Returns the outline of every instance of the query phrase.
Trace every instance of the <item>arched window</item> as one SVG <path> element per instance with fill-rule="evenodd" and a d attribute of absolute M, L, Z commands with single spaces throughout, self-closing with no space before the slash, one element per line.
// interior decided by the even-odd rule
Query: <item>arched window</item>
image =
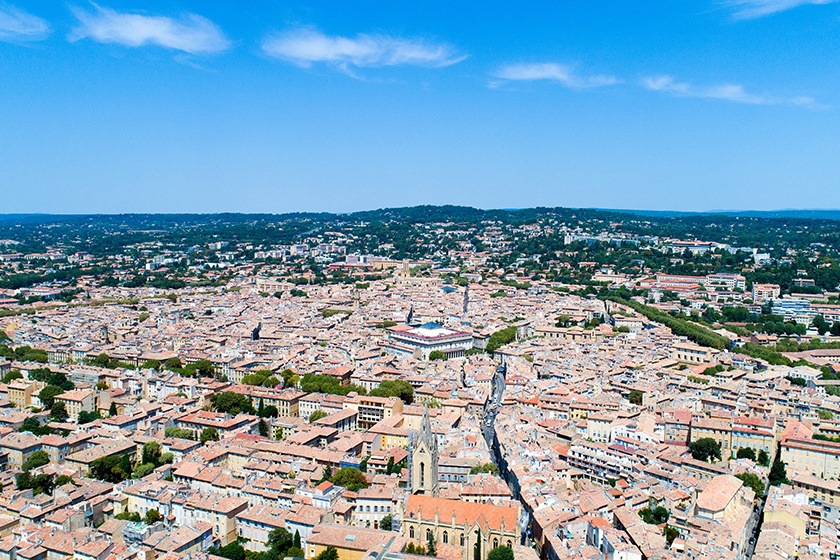
<path fill-rule="evenodd" d="M 493 543 L 493 548 L 498 548 L 499 542 L 497 538 L 494 538 Z"/>
<path fill-rule="evenodd" d="M 460 534 L 460 546 L 464 546 L 465 544 L 465 536 L 462 532 L 462 534 Z"/>
<path fill-rule="evenodd" d="M 425 465 L 422 461 L 420 464 L 420 487 L 424 488 L 425 490 Z"/>
<path fill-rule="evenodd" d="M 414 527 L 410 527 L 409 530 L 409 537 L 412 539 L 416 538 L 415 537 L 415 532 Z"/>
<path fill-rule="evenodd" d="M 432 539 L 432 534 L 433 534 L 431 529 L 427 529 L 426 534 L 426 539 L 427 541 L 431 541 Z"/>
<path fill-rule="evenodd" d="M 506 544 L 506 545 L 508 548 L 512 548 L 512 543 L 509 539 Z"/>
<path fill-rule="evenodd" d="M 442 535 L 442 543 L 444 544 L 448 544 L 449 540 L 448 533 L 447 531 L 444 531 Z"/>

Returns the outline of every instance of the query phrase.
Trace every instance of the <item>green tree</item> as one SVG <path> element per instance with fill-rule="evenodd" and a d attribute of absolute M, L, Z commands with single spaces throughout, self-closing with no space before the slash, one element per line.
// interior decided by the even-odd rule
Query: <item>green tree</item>
<path fill-rule="evenodd" d="M 163 519 L 162 515 L 160 513 L 157 509 L 149 509 L 146 514 L 144 520 L 147 524 L 151 525 Z"/>
<path fill-rule="evenodd" d="M 55 397 L 64 393 L 66 391 L 60 387 L 53 385 L 48 385 L 40 391 L 38 396 L 44 408 L 49 409 L 53 406 Z"/>
<path fill-rule="evenodd" d="M 219 434 L 216 428 L 209 427 L 202 430 L 200 437 L 200 441 L 203 445 L 209 441 L 219 441 Z"/>
<path fill-rule="evenodd" d="M 364 474 L 359 470 L 353 467 L 345 467 L 338 470 L 329 480 L 334 484 L 347 488 L 349 491 L 354 492 L 359 490 L 368 486 L 367 480 Z"/>
<path fill-rule="evenodd" d="M 707 461 L 714 458 L 721 459 L 721 446 L 717 441 L 711 438 L 701 438 L 688 444 L 688 446 L 694 459 L 702 461 Z"/>
<path fill-rule="evenodd" d="M 152 441 L 144 444 L 142 450 L 142 464 L 151 464 L 159 467 L 162 450 L 160 443 L 156 441 Z"/>
<path fill-rule="evenodd" d="M 75 483 L 72 477 L 67 475 L 61 475 L 55 478 L 55 486 L 58 487 L 63 486 L 67 484 L 71 484 L 75 486 Z"/>
<path fill-rule="evenodd" d="M 315 560 L 339 560 L 339 556 L 336 548 L 332 546 L 327 546 L 325 550 L 324 550 L 315 557 Z"/>
<path fill-rule="evenodd" d="M 142 478 L 153 472 L 155 468 L 155 465 L 151 463 L 142 463 L 134 468 L 132 474 L 132 478 L 137 479 Z"/>
<path fill-rule="evenodd" d="M 394 458 L 392 454 L 390 457 L 389 455 L 389 459 L 386 466 L 386 474 L 392 474 L 394 467 Z"/>
<path fill-rule="evenodd" d="M 208 554 L 214 555 L 231 560 L 246 560 L 246 551 L 239 542 L 234 541 L 225 546 L 217 548 L 218 547 L 212 547 L 207 550 Z"/>
<path fill-rule="evenodd" d="M 787 482 L 786 464 L 781 460 L 780 456 L 777 456 L 771 468 L 768 479 L 771 486 L 777 486 Z"/>
<path fill-rule="evenodd" d="M 755 493 L 756 499 L 761 499 L 764 494 L 764 482 L 756 475 L 752 473 L 743 473 L 735 475 L 735 476 L 744 482 L 744 485 L 752 489 Z"/>
<path fill-rule="evenodd" d="M 662 506 L 657 506 L 653 508 L 648 507 L 644 508 L 639 511 L 640 516 L 646 524 L 658 525 L 667 522 L 670 516 L 670 512 Z"/>
<path fill-rule="evenodd" d="M 3 379 L 3 383 L 8 384 L 18 379 L 22 379 L 23 377 L 22 372 L 15 370 L 11 370 L 13 371 L 8 372 Z"/>
<path fill-rule="evenodd" d="M 298 529 L 297 531 L 296 529 L 293 539 L 293 547 L 296 548 L 300 549 L 301 547 L 301 536 Z"/>
<path fill-rule="evenodd" d="M 260 418 L 258 426 L 259 435 L 263 437 L 269 437 L 269 428 L 268 424 L 264 418 Z"/>
<path fill-rule="evenodd" d="M 489 552 L 487 560 L 514 560 L 514 555 L 512 549 L 506 546 L 501 546 L 493 549 Z"/>
<path fill-rule="evenodd" d="M 445 354 L 442 351 L 438 350 L 434 350 L 429 353 L 429 360 L 436 361 L 444 361 L 447 359 Z"/>
<path fill-rule="evenodd" d="M 489 473 L 487 474 L 497 475 L 499 474 L 499 470 L 498 466 L 491 462 L 489 462 L 474 466 L 470 469 L 470 474 L 475 475 L 473 474 Z"/>
<path fill-rule="evenodd" d="M 110 362 L 110 357 L 105 353 L 101 353 L 95 357 L 91 362 L 91 364 L 98 367 L 107 368 Z"/>
<path fill-rule="evenodd" d="M 166 360 L 164 364 L 164 368 L 168 370 L 175 371 L 182 369 L 182 364 L 181 360 L 177 357 L 173 357 Z"/>
<path fill-rule="evenodd" d="M 47 464 L 50 462 L 48 452 L 41 450 L 33 452 L 22 464 L 20 468 L 24 471 L 29 471 L 32 469 L 38 468 Z"/>
<path fill-rule="evenodd" d="M 78 417 L 77 421 L 79 425 L 86 424 L 102 418 L 98 411 L 89 412 L 85 411 L 80 411 Z"/>
<path fill-rule="evenodd" d="M 407 381 L 401 380 L 387 380 L 381 382 L 379 386 L 371 391 L 369 395 L 383 397 L 399 397 L 406 404 L 412 404 L 414 395 L 414 389 Z"/>
<path fill-rule="evenodd" d="M 176 427 L 167 427 L 164 432 L 165 437 L 169 438 L 173 438 L 195 440 L 195 435 L 193 431 L 188 429 Z"/>
<path fill-rule="evenodd" d="M 390 531 L 392 530 L 392 515 L 388 514 L 382 518 L 379 524 L 379 527 L 381 530 Z"/>
<path fill-rule="evenodd" d="M 426 550 L 428 556 L 437 556 L 436 549 L 436 542 L 434 532 L 430 530 L 431 531 L 427 531 Z"/>
<path fill-rule="evenodd" d="M 489 353 L 493 353 L 501 347 L 515 340 L 516 339 L 517 329 L 515 326 L 511 326 L 496 332 L 491 335 L 486 346 L 486 351 Z"/>
<path fill-rule="evenodd" d="M 764 450 L 760 450 L 758 454 L 757 461 L 759 465 L 764 466 L 769 466 L 769 462 L 770 462 L 768 453 Z"/>
<path fill-rule="evenodd" d="M 68 416 L 65 404 L 59 401 L 55 401 L 50 409 L 50 419 L 61 422 L 65 420 Z"/>
<path fill-rule="evenodd" d="M 641 390 L 634 389 L 629 392 L 628 399 L 630 403 L 641 406 L 643 402 L 644 393 Z"/>
<path fill-rule="evenodd" d="M 263 408 L 259 415 L 264 418 L 275 418 L 279 416 L 279 412 L 276 406 L 272 405 L 268 405 Z"/>
<path fill-rule="evenodd" d="M 749 459 L 756 462 L 756 455 L 755 451 L 751 448 L 739 448 L 736 455 L 737 459 L 745 458 Z"/>
<path fill-rule="evenodd" d="M 213 377 L 215 373 L 215 369 L 211 361 L 204 359 L 206 360 L 199 360 L 194 364 L 198 374 L 204 377 Z"/>
<path fill-rule="evenodd" d="M 294 546 L 294 537 L 283 527 L 270 531 L 266 544 L 273 558 L 283 558 L 288 550 L 290 548 Z"/>
<path fill-rule="evenodd" d="M 109 407 L 109 417 L 113 417 L 117 415 L 118 413 L 116 405 L 116 403 L 112 401 Z"/>
<path fill-rule="evenodd" d="M 309 419 L 308 418 L 309 423 L 313 423 L 320 419 L 325 417 L 329 415 L 324 411 L 320 409 L 314 411 L 310 414 Z"/>
<path fill-rule="evenodd" d="M 227 413 L 235 416 L 241 413 L 252 414 L 255 412 L 253 407 L 250 401 L 246 395 L 241 394 L 229 391 L 217 393 L 210 397 L 210 401 L 213 407 L 219 412 Z"/>
<path fill-rule="evenodd" d="M 679 535 L 678 530 L 674 527 L 667 525 L 663 529 L 663 534 L 666 538 L 666 545 L 670 548 L 674 541 Z"/>
<path fill-rule="evenodd" d="M 121 457 L 117 456 L 99 457 L 90 463 L 90 473 L 91 477 L 116 484 L 131 477 L 131 472 L 130 462 L 126 456 Z M 128 469 L 124 468 L 128 465 Z"/>

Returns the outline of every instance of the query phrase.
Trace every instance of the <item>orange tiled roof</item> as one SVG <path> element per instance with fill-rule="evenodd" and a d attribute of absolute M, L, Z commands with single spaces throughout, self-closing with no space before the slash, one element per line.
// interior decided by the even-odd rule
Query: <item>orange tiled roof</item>
<path fill-rule="evenodd" d="M 411 495 L 408 499 L 405 516 L 406 520 L 413 519 L 434 520 L 436 511 L 440 522 L 447 523 L 454 518 L 455 524 L 471 526 L 478 524 L 488 528 L 497 530 L 516 531 L 519 511 L 517 507 L 498 506 L 491 504 L 478 504 L 421 495 Z"/>

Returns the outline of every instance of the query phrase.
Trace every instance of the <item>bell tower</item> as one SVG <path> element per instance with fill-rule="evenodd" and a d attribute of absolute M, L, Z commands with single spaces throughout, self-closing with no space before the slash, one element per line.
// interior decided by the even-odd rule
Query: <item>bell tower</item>
<path fill-rule="evenodd" d="M 432 432 L 431 425 L 428 413 L 428 408 L 425 406 L 420 430 L 412 435 L 409 448 L 410 453 L 409 470 L 409 478 L 411 493 L 438 496 L 438 453 L 436 436 Z"/>

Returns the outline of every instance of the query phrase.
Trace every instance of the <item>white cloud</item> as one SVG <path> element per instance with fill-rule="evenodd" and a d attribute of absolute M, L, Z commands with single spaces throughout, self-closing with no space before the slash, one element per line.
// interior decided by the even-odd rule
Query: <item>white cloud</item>
<path fill-rule="evenodd" d="M 125 46 L 136 47 L 150 44 L 194 54 L 208 54 L 221 52 L 229 48 L 230 42 L 218 26 L 204 17 L 194 14 L 185 14 L 178 19 L 168 17 L 119 12 L 94 5 L 96 11 L 92 13 L 73 8 L 73 12 L 80 24 L 71 32 L 70 41 L 88 38 L 101 43 L 117 43 Z"/>
<path fill-rule="evenodd" d="M 354 37 L 330 36 L 311 28 L 304 28 L 271 35 L 262 44 L 263 52 L 272 57 L 286 60 L 301 67 L 307 67 L 317 63 L 328 64 L 349 71 L 350 67 L 419 66 L 439 68 L 449 66 L 464 60 L 466 56 L 458 53 L 449 45 L 382 35 L 359 34 Z"/>
<path fill-rule="evenodd" d="M 642 85 L 648 89 L 680 97 L 707 98 L 754 105 L 795 105 L 816 108 L 815 100 L 810 97 L 783 98 L 764 94 L 755 94 L 747 92 L 741 84 L 724 84 L 701 87 L 685 82 L 678 82 L 671 76 L 663 75 L 661 76 L 643 78 Z"/>
<path fill-rule="evenodd" d="M 45 20 L 23 11 L 13 6 L 5 5 L 0 5 L 0 41 L 26 41 L 41 40 L 47 37 L 51 31 L 50 25 Z"/>
<path fill-rule="evenodd" d="M 837 0 L 724 0 L 725 5 L 735 9 L 734 17 L 737 19 L 750 19 L 762 17 L 799 7 L 805 5 L 820 5 L 832 3 Z"/>
<path fill-rule="evenodd" d="M 521 81 L 548 80 L 560 83 L 567 87 L 578 89 L 599 87 L 617 84 L 619 81 L 615 76 L 603 75 L 581 76 L 576 73 L 572 66 L 552 63 L 532 63 L 530 64 L 516 64 L 503 66 L 493 74 L 495 78 L 506 81 Z"/>

